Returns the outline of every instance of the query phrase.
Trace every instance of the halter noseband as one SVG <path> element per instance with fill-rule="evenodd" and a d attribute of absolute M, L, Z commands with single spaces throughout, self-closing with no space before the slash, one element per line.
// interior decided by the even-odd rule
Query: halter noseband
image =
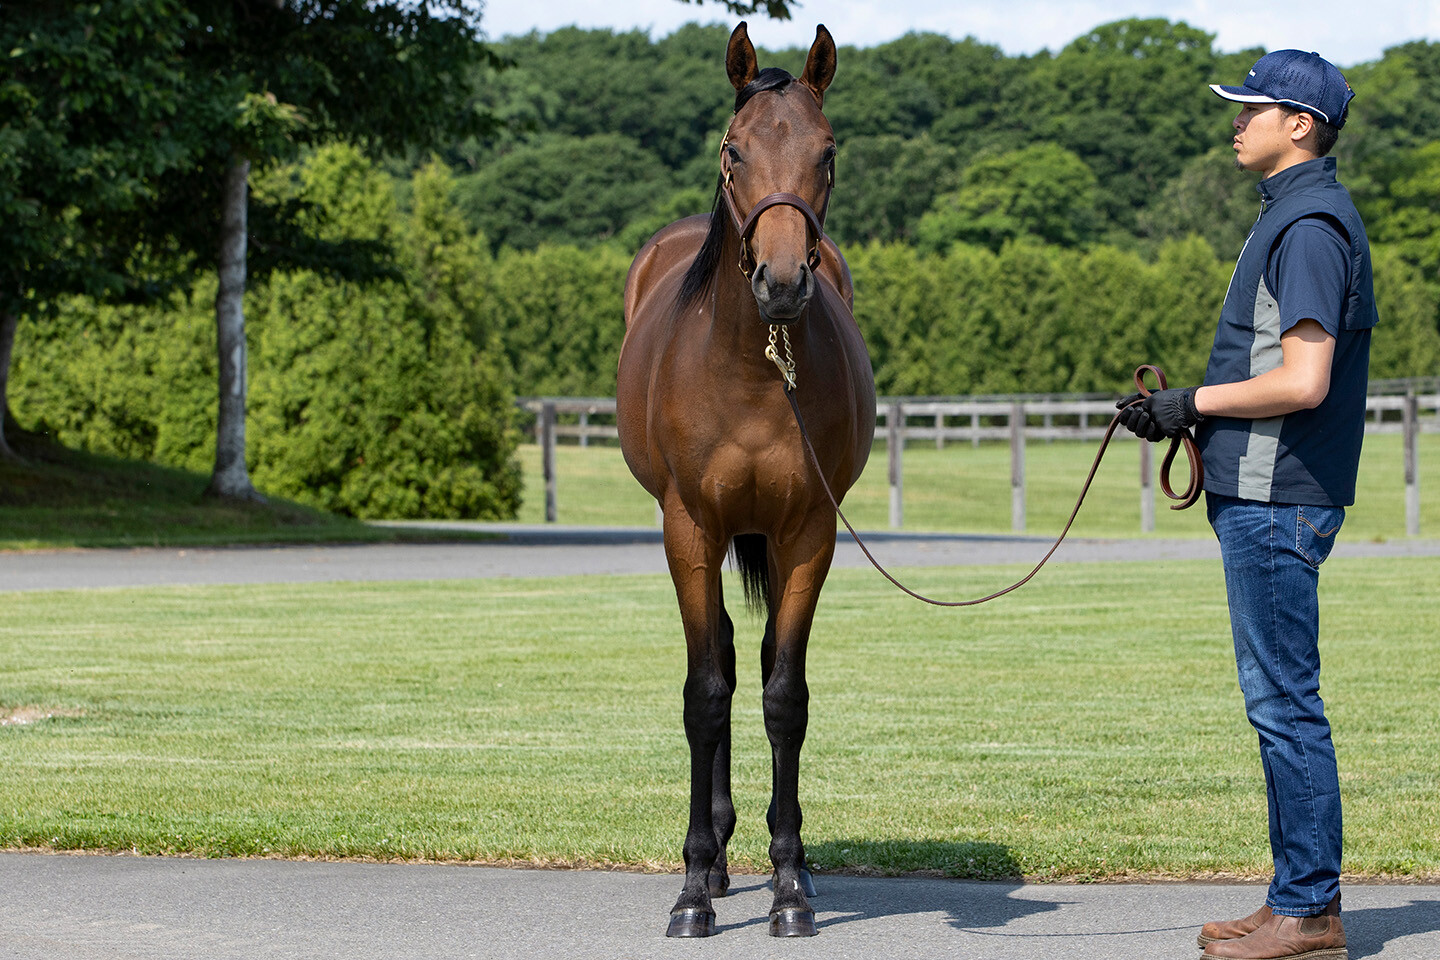
<path fill-rule="evenodd" d="M 827 193 L 819 214 L 799 195 L 788 192 L 774 192 L 760 199 L 745 217 L 741 216 L 733 192 L 731 167 L 727 148 L 730 142 L 728 129 L 720 147 L 723 182 L 720 190 L 727 210 L 740 239 L 740 254 L 739 267 L 747 280 L 751 280 L 756 266 L 750 246 L 760 215 L 773 206 L 789 206 L 799 211 L 806 220 L 808 231 L 814 237 L 806 260 L 811 270 L 817 269 L 820 262 L 820 243 L 823 236 L 823 224 L 834 183 L 834 159 L 830 160 L 827 171 Z"/>

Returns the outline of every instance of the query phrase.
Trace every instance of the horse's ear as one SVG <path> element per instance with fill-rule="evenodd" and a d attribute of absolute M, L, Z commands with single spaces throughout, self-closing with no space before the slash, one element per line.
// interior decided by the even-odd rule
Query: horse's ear
<path fill-rule="evenodd" d="M 800 79 L 814 94 L 818 102 L 823 105 L 823 94 L 834 78 L 837 60 L 835 44 L 829 31 L 822 25 L 817 25 L 816 38 L 810 50 L 804 70 Z"/>
<path fill-rule="evenodd" d="M 733 31 L 728 43 L 726 57 L 727 72 L 731 83 L 737 92 L 742 90 L 755 79 L 758 73 L 758 66 L 755 51 L 748 37 L 746 22 L 742 21 Z"/>

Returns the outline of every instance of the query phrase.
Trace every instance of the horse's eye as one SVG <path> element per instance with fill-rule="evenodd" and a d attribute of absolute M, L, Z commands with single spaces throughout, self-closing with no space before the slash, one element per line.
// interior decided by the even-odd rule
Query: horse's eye
<path fill-rule="evenodd" d="M 835 159 L 837 151 L 835 144 L 830 144 L 825 149 L 822 155 L 821 164 L 829 164 Z"/>
<path fill-rule="evenodd" d="M 743 161 L 739 153 L 733 145 L 727 145 L 727 152 L 731 163 L 739 163 Z"/>

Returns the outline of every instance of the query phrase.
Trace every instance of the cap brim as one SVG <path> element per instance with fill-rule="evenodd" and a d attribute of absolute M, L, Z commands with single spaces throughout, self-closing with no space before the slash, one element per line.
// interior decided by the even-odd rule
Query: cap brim
<path fill-rule="evenodd" d="M 1280 102 L 1275 99 L 1250 88 L 1242 86 L 1225 86 L 1217 84 L 1210 84 L 1209 88 L 1219 97 L 1236 102 L 1249 103 L 1275 103 Z"/>

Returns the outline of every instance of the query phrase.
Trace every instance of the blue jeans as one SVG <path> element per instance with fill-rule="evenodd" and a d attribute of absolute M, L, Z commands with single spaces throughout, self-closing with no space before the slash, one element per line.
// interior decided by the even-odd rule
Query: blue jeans
<path fill-rule="evenodd" d="M 1344 518 L 1342 507 L 1264 503 L 1207 493 L 1207 514 L 1221 547 L 1238 674 L 1248 718 L 1258 734 L 1267 793 L 1274 876 L 1266 900 L 1276 915 L 1305 916 L 1320 913 L 1338 893 L 1342 840 L 1341 803 L 1334 747 L 1319 692 L 1317 569 L 1328 556 Z"/>

